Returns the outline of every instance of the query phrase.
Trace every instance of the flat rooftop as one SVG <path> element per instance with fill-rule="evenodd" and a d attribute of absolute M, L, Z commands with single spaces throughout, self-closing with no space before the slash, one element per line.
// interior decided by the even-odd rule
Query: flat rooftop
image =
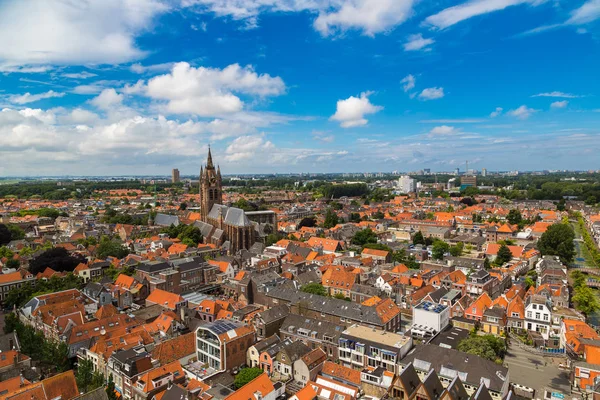
<path fill-rule="evenodd" d="M 366 327 L 357 325 L 352 325 L 343 332 L 343 334 L 357 338 L 367 340 L 376 343 L 380 343 L 392 347 L 401 348 L 412 340 L 410 337 L 386 331 Z"/>
<path fill-rule="evenodd" d="M 423 301 L 415 307 L 415 309 L 419 309 L 427 311 L 436 313 L 438 314 L 445 310 L 447 307 L 446 305 L 438 304 L 427 301 Z"/>

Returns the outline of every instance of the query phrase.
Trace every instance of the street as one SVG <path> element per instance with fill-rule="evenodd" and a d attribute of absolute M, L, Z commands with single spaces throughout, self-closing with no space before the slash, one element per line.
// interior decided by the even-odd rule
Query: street
<path fill-rule="evenodd" d="M 503 364 L 509 368 L 511 382 L 532 388 L 536 390 L 535 398 L 543 398 L 545 388 L 549 387 L 566 394 L 570 393 L 569 372 L 558 368 L 558 363 L 563 362 L 555 358 L 554 364 L 551 357 L 545 357 L 533 354 L 513 344 L 510 346 Z"/>

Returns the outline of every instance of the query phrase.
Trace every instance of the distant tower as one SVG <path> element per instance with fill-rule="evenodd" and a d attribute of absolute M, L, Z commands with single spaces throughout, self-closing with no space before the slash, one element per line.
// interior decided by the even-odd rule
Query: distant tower
<path fill-rule="evenodd" d="M 180 174 L 179 170 L 175 168 L 176 169 L 172 169 L 172 183 L 178 183 L 180 180 Z"/>
<path fill-rule="evenodd" d="M 212 158 L 210 147 L 209 147 L 207 160 L 205 168 L 201 166 L 200 175 L 199 193 L 200 197 L 201 213 L 202 220 L 206 221 L 208 215 L 214 204 L 222 204 L 222 181 L 220 167 L 215 169 Z"/>

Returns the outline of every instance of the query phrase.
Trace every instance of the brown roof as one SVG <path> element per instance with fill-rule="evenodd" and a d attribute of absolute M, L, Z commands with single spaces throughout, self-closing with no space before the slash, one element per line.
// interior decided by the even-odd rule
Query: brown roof
<path fill-rule="evenodd" d="M 192 333 L 185 334 L 164 342 L 158 344 L 154 349 L 152 353 L 152 358 L 159 361 L 163 365 L 180 359 L 195 352 L 195 332 L 190 332 Z"/>
<path fill-rule="evenodd" d="M 360 371 L 337 364 L 330 361 L 325 361 L 323 368 L 321 373 L 331 376 L 339 378 L 345 381 L 350 382 L 359 386 L 361 385 L 361 373 Z"/>

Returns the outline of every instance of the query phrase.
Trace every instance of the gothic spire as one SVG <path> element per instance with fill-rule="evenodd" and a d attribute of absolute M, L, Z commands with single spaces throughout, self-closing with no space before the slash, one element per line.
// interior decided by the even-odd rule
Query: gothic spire
<path fill-rule="evenodd" d="M 208 152 L 207 165 L 207 169 L 213 169 L 214 167 L 211 152 L 210 146 L 209 144 Z"/>
<path fill-rule="evenodd" d="M 218 178 L 222 178 L 221 177 L 220 165 L 218 165 L 217 170 L 217 174 Z"/>

